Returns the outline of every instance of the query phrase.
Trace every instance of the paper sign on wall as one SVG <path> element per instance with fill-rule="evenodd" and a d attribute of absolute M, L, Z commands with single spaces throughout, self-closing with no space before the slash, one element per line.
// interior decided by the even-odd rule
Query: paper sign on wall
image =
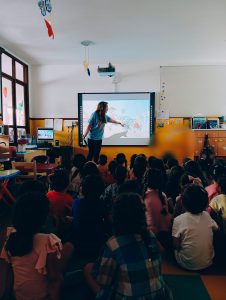
<path fill-rule="evenodd" d="M 64 120 L 64 126 L 67 127 L 72 127 L 73 123 L 75 120 Z"/>
<path fill-rule="evenodd" d="M 53 128 L 53 119 L 45 119 L 45 128 Z"/>
<path fill-rule="evenodd" d="M 63 124 L 62 119 L 54 119 L 54 130 L 57 131 L 62 131 L 62 126 Z"/>

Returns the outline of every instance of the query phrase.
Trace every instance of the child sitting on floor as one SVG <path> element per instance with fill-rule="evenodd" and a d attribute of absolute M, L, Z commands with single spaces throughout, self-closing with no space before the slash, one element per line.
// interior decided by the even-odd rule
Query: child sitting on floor
<path fill-rule="evenodd" d="M 173 240 L 173 244 L 175 251 L 175 257 L 178 264 L 182 267 L 189 270 L 199 270 L 207 268 L 212 265 L 214 256 L 213 239 L 213 230 L 219 229 L 216 223 L 205 210 L 208 204 L 208 195 L 204 188 L 198 185 L 190 184 L 185 189 L 182 195 L 182 203 L 186 210 L 187 211 L 174 219 L 172 232 Z"/>
<path fill-rule="evenodd" d="M 44 193 L 25 193 L 19 198 L 16 204 L 15 213 L 13 221 L 13 227 L 9 227 L 7 233 L 7 239 L 0 256 L 12 265 L 14 276 L 14 291 L 17 300 L 26 300 L 55 299 L 59 299 L 59 291 L 61 284 L 63 271 L 68 261 L 72 254 L 73 246 L 68 243 L 62 246 L 60 239 L 53 234 L 46 234 L 40 233 L 41 229 L 44 224 L 49 211 L 49 203 Z"/>
<path fill-rule="evenodd" d="M 99 158 L 99 162 L 98 166 L 97 166 L 101 176 L 102 176 L 102 177 L 104 181 L 107 175 L 108 170 L 107 163 L 107 156 L 103 154 L 101 154 Z"/>
<path fill-rule="evenodd" d="M 74 198 L 78 195 L 80 186 L 81 184 L 82 173 L 83 167 L 86 162 L 86 157 L 82 154 L 75 154 L 73 160 L 73 166 L 70 172 L 69 178 L 70 180 L 69 188 L 68 189 Z"/>
<path fill-rule="evenodd" d="M 84 255 L 97 257 L 100 249 L 105 241 L 105 225 L 104 221 L 105 217 L 105 209 L 103 203 L 104 202 L 100 200 L 100 196 L 104 189 L 104 184 L 100 175 L 88 175 L 83 179 L 82 184 L 82 193 L 85 198 L 78 198 L 74 201 L 73 206 L 72 212 L 73 218 L 73 225 L 75 245 L 77 250 Z"/>
<path fill-rule="evenodd" d="M 222 218 L 223 224 L 223 229 L 225 234 L 226 232 L 226 178 L 225 176 L 220 178 L 219 177 L 217 184 L 217 189 L 219 193 L 219 195 L 218 195 L 212 199 L 209 205 L 210 207 L 210 215 L 212 211 L 216 214 L 220 213 Z"/>
<path fill-rule="evenodd" d="M 134 299 L 138 300 L 149 299 L 170 299 L 169 294 L 161 273 L 161 259 L 155 236 L 147 231 L 146 227 L 145 212 L 145 208 L 139 195 L 134 193 L 124 193 L 119 196 L 114 204 L 113 219 L 113 228 L 114 234 L 106 243 L 100 256 L 94 264 L 88 264 L 84 271 L 85 277 L 89 285 L 96 296 L 96 299 L 102 299 L 106 300 L 115 299 Z"/>
<path fill-rule="evenodd" d="M 118 167 L 117 165 L 114 176 L 116 183 L 111 184 L 108 186 L 106 188 L 104 192 L 101 197 L 106 208 L 106 210 L 110 215 L 112 212 L 112 208 L 114 199 L 118 194 L 118 192 L 120 188 L 125 181 L 127 176 L 127 169 L 124 167 L 120 165 Z"/>
<path fill-rule="evenodd" d="M 47 198 L 49 199 L 50 205 L 50 215 L 57 219 L 56 220 L 56 221 L 58 225 L 59 232 L 65 231 L 64 230 L 66 226 L 67 228 L 67 216 L 71 216 L 72 204 L 73 200 L 72 196 L 67 193 L 67 189 L 69 184 L 69 176 L 67 172 L 63 169 L 57 169 L 54 173 L 54 174 L 50 176 L 50 183 L 51 189 L 52 190 L 47 193 Z"/>
<path fill-rule="evenodd" d="M 217 164 L 212 167 L 210 172 L 213 180 L 212 184 L 208 185 L 206 188 L 206 190 L 208 193 L 209 202 L 215 197 L 218 195 L 219 195 L 218 184 L 217 182 L 220 177 L 225 176 L 226 176 L 226 166 L 222 164 Z"/>

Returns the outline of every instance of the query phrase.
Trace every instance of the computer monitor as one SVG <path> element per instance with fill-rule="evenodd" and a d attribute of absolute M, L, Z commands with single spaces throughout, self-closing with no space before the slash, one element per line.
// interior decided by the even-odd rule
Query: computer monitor
<path fill-rule="evenodd" d="M 38 143 L 47 142 L 53 142 L 54 140 L 54 129 L 52 128 L 37 128 L 37 141 Z"/>

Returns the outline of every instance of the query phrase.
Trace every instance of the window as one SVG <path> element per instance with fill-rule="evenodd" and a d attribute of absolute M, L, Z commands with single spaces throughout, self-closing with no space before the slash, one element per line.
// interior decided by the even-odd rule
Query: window
<path fill-rule="evenodd" d="M 16 144 L 20 132 L 29 132 L 29 110 L 28 87 L 28 66 L 15 57 L 8 53 L 2 48 L 0 48 L 0 73 L 1 93 L 1 97 L 0 114 L 2 114 L 3 122 L 4 125 L 8 125 L 9 127 L 10 142 Z"/>

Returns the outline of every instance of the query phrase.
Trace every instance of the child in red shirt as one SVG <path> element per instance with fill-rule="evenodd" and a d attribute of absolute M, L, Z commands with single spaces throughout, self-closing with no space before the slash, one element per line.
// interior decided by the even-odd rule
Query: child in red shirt
<path fill-rule="evenodd" d="M 56 220 L 58 229 L 59 228 L 64 227 L 64 226 L 67 222 L 66 216 L 71 216 L 71 212 L 73 199 L 67 192 L 67 189 L 69 185 L 69 176 L 68 174 L 65 170 L 59 169 L 55 171 L 55 172 L 50 178 L 51 192 L 50 190 L 47 194 L 47 198 L 49 199 L 50 205 L 50 213 Z"/>

